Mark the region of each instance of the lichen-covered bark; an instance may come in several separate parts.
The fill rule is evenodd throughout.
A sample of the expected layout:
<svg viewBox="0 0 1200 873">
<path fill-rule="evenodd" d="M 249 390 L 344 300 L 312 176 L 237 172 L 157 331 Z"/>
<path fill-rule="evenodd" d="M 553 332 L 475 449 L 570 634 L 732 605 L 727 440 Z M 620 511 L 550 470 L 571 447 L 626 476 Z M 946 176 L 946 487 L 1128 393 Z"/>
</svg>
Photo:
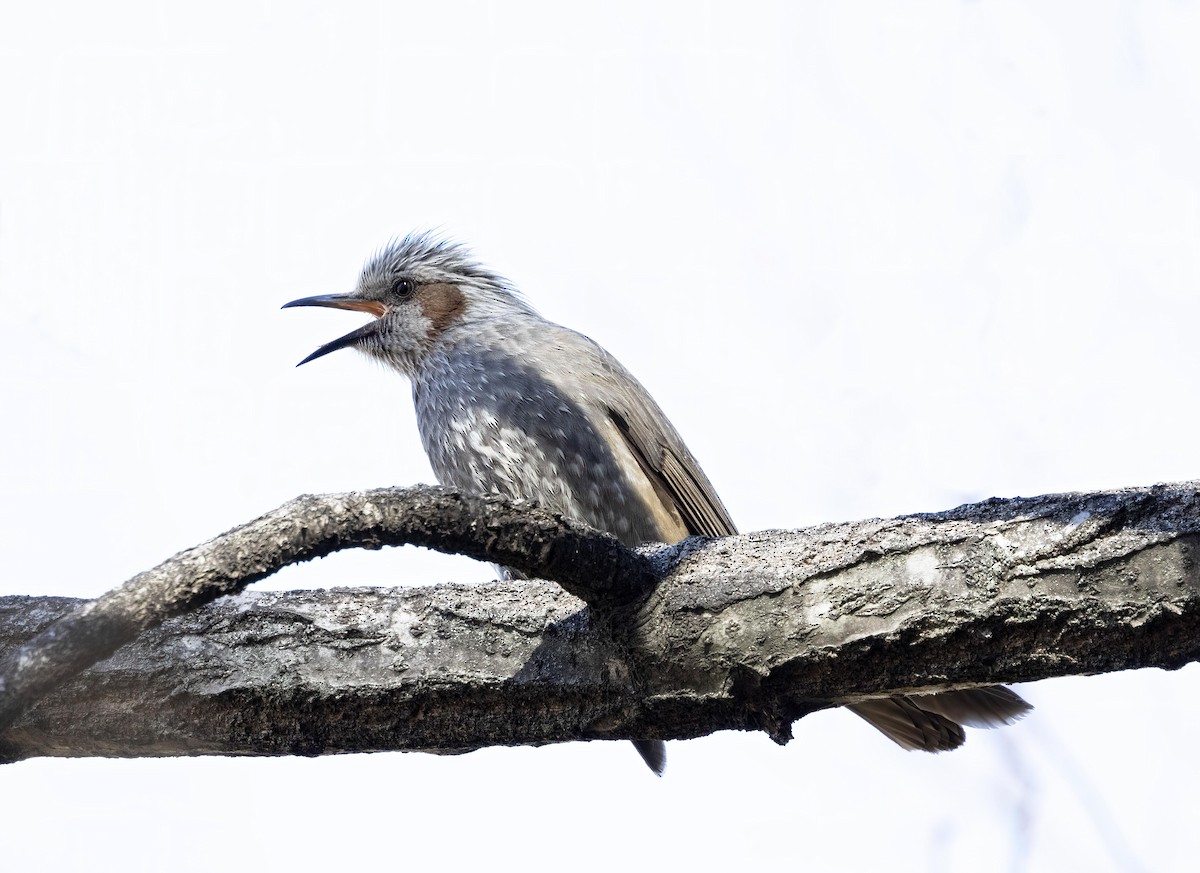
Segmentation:
<svg viewBox="0 0 1200 873">
<path fill-rule="evenodd" d="M 606 695 L 624 693 L 608 667 L 614 655 L 590 629 L 581 603 L 550 582 L 415 589 L 346 588 L 326 591 L 240 594 L 160 625 L 49 697 L 0 738 L 0 753 L 10 759 L 37 755 L 319 754 L 324 752 L 396 749 L 464 750 L 480 746 L 479 736 L 507 737 L 508 742 L 545 742 L 574 732 Z M 19 621 L 47 622 L 76 604 L 69 599 L 0 598 L 0 634 Z"/>
<path fill-rule="evenodd" d="M 40 755 L 310 754 L 392 749 L 456 752 L 493 744 L 537 743 L 587 738 L 683 738 L 722 729 L 762 729 L 783 742 L 792 720 L 814 709 L 886 695 L 1150 666 L 1176 668 L 1200 655 L 1200 494 L 1195 483 L 1105 493 L 991 501 L 943 513 L 685 543 L 642 553 L 662 579 L 650 597 L 620 608 L 591 610 L 553 584 L 539 581 L 395 590 L 377 589 L 238 594 L 162 624 L 41 700 L 0 736 L 0 754 L 11 760 Z M 0 642 L 7 651 L 79 606 L 78 602 L 51 598 L 0 598 Z"/>
<path fill-rule="evenodd" d="M 420 486 L 296 498 L 283 507 L 173 557 L 93 601 L 82 602 L 31 639 L 5 651 L 0 660 L 0 729 L 12 723 L 28 706 L 81 671 L 160 622 L 237 591 L 291 563 L 309 560 L 345 548 L 413 544 L 471 556 L 555 581 L 599 606 L 633 600 L 650 590 L 655 579 L 647 561 L 609 535 L 532 506 L 495 497 L 464 495 L 446 487 Z"/>
<path fill-rule="evenodd" d="M 782 740 L 791 721 L 814 708 L 855 702 L 884 692 L 909 693 L 1144 667 L 1178 668 L 1200 656 L 1200 572 L 1195 561 L 1200 540 L 1200 502 L 1194 483 L 1092 495 L 1060 495 L 1021 500 L 994 500 L 944 513 L 825 526 L 791 533 L 770 532 L 700 544 L 678 560 L 643 611 L 639 640 L 647 679 L 646 734 L 659 719 L 669 721 L 676 736 L 704 732 L 710 723 L 709 705 L 737 706 L 747 727 L 760 726 Z M 670 715 L 655 714 L 661 697 Z"/>
</svg>

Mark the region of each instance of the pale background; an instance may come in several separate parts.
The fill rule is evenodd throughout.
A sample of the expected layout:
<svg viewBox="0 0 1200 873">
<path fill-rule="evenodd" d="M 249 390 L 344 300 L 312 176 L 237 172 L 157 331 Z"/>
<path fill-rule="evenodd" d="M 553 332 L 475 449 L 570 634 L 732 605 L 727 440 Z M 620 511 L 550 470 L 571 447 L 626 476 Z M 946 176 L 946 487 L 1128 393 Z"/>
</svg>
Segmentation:
<svg viewBox="0 0 1200 873">
<path fill-rule="evenodd" d="M 744 530 L 941 509 L 982 498 L 1199 478 L 1196 327 L 1200 312 L 1200 11 L 1194 3 L 541 3 L 36 4 L 3 0 L 0 6 L 0 515 L 4 593 L 93 596 L 175 552 L 303 493 L 430 481 L 403 380 L 348 352 L 294 370 L 295 361 L 362 320 L 332 311 L 278 311 L 287 299 L 349 289 L 365 256 L 395 233 L 439 225 L 517 283 L 544 314 L 601 340 L 648 386 L 678 425 Z M 0 863 L 6 870 L 417 869 L 717 869 L 1059 871 L 1190 868 L 1200 801 L 1200 669 L 1042 682 L 1022 690 L 1039 709 L 1016 729 L 971 735 L 963 751 L 937 757 L 901 752 L 855 717 L 835 710 L 803 719 L 786 749 L 748 733 L 671 744 L 667 777 L 655 780 L 625 743 L 489 750 L 457 758 L 393 754 L 314 760 L 31 761 L 0 769 Z M 277 576 L 275 587 L 489 579 L 483 566 L 407 549 L 336 556 Z"/>
</svg>

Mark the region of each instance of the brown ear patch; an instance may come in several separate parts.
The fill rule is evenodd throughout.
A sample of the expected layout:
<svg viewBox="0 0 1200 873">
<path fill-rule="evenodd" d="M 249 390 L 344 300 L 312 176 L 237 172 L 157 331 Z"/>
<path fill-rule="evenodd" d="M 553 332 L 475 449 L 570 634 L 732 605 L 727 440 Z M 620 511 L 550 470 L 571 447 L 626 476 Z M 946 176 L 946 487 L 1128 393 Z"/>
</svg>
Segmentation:
<svg viewBox="0 0 1200 873">
<path fill-rule="evenodd" d="M 420 286 L 417 294 L 419 303 L 424 313 L 431 322 L 431 334 L 437 335 L 443 332 L 457 320 L 466 307 L 466 298 L 456 285 L 449 283 L 437 283 Z"/>
</svg>

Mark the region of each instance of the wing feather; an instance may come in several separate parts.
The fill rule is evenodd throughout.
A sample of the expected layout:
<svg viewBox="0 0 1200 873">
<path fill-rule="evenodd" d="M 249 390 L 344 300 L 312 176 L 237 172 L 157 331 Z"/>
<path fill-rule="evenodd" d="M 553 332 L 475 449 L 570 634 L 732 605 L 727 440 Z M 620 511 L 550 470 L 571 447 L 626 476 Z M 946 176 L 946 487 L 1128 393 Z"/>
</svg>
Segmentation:
<svg viewBox="0 0 1200 873">
<path fill-rule="evenodd" d="M 737 533 L 736 527 L 711 483 L 674 429 L 655 405 L 625 414 L 609 404 L 608 414 L 646 475 L 673 504 L 690 534 L 714 537 L 729 536 Z"/>
<path fill-rule="evenodd" d="M 668 509 L 677 512 L 688 534 L 715 537 L 736 535 L 737 529 L 711 483 L 673 426 L 646 389 L 609 353 L 593 340 L 574 331 L 557 326 L 545 339 L 554 345 L 557 359 L 570 362 L 557 373 L 569 395 L 589 406 L 598 418 L 606 416 L 620 434 L 633 457 Z"/>
</svg>

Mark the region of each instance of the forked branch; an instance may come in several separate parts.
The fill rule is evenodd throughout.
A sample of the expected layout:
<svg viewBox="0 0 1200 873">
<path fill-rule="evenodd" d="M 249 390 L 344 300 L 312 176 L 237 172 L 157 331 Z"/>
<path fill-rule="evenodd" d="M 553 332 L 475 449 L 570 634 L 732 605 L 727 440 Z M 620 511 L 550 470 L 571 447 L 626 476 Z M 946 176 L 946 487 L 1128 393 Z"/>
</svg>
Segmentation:
<svg viewBox="0 0 1200 873">
<path fill-rule="evenodd" d="M 1200 495 L 1196 482 L 1110 492 L 989 501 L 942 513 L 746 535 L 631 553 L 606 538 L 531 509 L 426 488 L 302 499 L 146 573 L 106 597 L 121 609 L 50 598 L 0 599 L 0 644 L 9 652 L 5 712 L 22 712 L 0 736 L 0 754 L 9 760 L 41 755 L 311 754 L 393 749 L 457 752 L 494 744 L 540 743 L 589 738 L 677 738 L 726 729 L 761 729 L 783 742 L 793 720 L 815 709 L 882 696 L 1152 666 L 1173 669 L 1200 657 Z M 602 609 L 592 608 L 544 580 L 474 586 L 241 594 L 180 616 L 181 612 L 268 574 L 278 566 L 352 545 L 375 547 L 400 541 L 454 550 L 558 580 Z M 48 694 L 20 696 L 31 688 L 45 690 L 87 660 L 60 640 L 77 633 L 93 655 L 172 615 L 177 615 Z M 88 631 L 87 616 L 106 610 L 98 632 Z M 168 598 L 143 594 L 148 583 Z"/>
</svg>

